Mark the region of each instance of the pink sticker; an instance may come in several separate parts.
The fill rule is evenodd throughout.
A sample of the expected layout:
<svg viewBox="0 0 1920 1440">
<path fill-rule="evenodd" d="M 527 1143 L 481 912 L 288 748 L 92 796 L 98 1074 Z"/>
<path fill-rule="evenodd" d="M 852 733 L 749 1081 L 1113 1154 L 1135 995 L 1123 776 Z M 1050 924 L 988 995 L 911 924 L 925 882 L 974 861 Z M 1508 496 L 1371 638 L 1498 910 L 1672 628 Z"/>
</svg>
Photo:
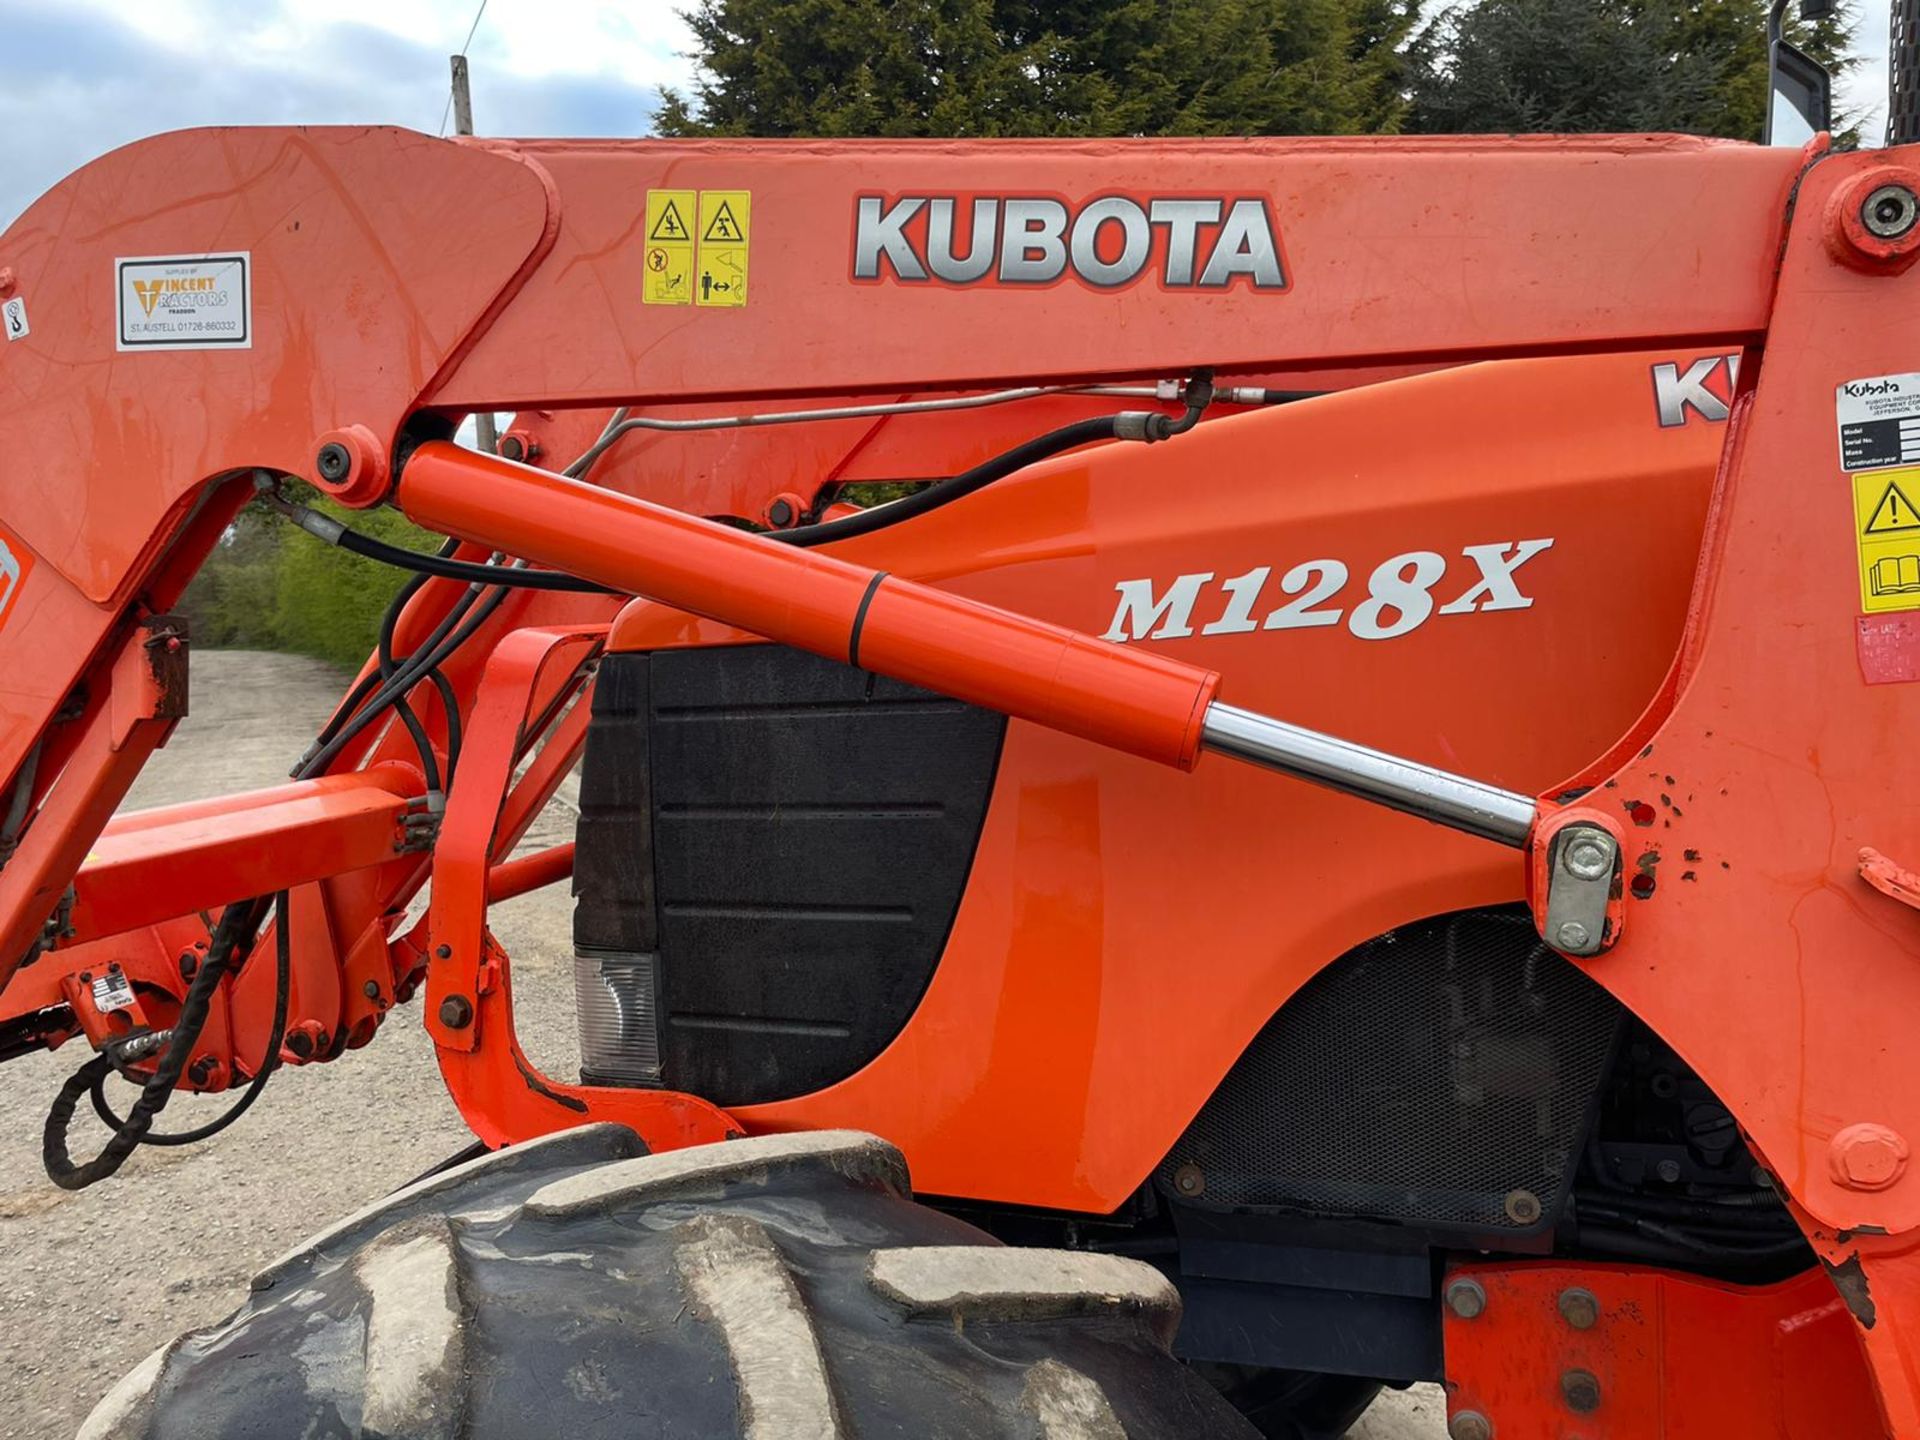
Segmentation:
<svg viewBox="0 0 1920 1440">
<path fill-rule="evenodd" d="M 1863 615 L 1857 617 L 1857 651 L 1863 678 L 1867 684 L 1905 683 L 1920 680 L 1920 613 L 1907 612 L 1895 614 Z"/>
</svg>

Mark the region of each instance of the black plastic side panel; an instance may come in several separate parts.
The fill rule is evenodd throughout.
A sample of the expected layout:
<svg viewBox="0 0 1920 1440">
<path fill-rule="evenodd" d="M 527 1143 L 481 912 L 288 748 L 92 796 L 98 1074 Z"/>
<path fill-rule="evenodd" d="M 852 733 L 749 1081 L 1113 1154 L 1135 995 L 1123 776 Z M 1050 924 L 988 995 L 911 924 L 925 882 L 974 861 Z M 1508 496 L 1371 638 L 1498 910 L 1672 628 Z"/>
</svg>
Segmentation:
<svg viewBox="0 0 1920 1440">
<path fill-rule="evenodd" d="M 749 646 L 609 656 L 602 664 L 585 762 L 576 879 L 576 945 L 585 950 L 657 951 L 660 957 L 663 1082 L 729 1106 L 806 1093 L 848 1076 L 878 1053 L 903 1026 L 931 979 L 958 906 L 982 824 L 1005 728 L 1005 717 L 784 647 Z"/>
<path fill-rule="evenodd" d="M 1550 1231 L 1571 1187 L 1582 1136 L 1590 1123 L 1623 1012 L 1619 1003 L 1575 966 L 1541 944 L 1524 906 L 1466 911 L 1417 921 L 1357 946 L 1310 980 L 1257 1035 L 1159 1168 L 1162 1190 L 1176 1206 L 1206 1210 L 1269 1211 L 1392 1222 L 1511 1248 L 1517 1237 Z"/>
</svg>

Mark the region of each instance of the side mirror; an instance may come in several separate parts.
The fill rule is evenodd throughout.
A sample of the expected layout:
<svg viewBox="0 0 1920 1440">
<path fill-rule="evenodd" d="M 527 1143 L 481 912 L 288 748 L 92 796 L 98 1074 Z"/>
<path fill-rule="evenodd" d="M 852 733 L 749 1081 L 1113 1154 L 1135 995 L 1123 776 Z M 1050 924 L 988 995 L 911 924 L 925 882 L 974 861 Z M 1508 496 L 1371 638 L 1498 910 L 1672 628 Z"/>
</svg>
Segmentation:
<svg viewBox="0 0 1920 1440">
<path fill-rule="evenodd" d="M 1772 46 L 1766 144 L 1776 146 L 1801 146 L 1818 133 L 1832 129 L 1832 79 L 1824 67 L 1789 42 L 1782 40 Z"/>
<path fill-rule="evenodd" d="M 1764 143 L 1776 146 L 1800 146 L 1819 132 L 1830 130 L 1832 115 L 1832 79 L 1824 67 L 1783 38 L 1783 21 L 1787 0 L 1772 0 L 1768 15 L 1769 87 Z M 1833 0 L 1800 0 L 1799 13 L 1802 20 L 1817 20 L 1833 13 Z"/>
</svg>

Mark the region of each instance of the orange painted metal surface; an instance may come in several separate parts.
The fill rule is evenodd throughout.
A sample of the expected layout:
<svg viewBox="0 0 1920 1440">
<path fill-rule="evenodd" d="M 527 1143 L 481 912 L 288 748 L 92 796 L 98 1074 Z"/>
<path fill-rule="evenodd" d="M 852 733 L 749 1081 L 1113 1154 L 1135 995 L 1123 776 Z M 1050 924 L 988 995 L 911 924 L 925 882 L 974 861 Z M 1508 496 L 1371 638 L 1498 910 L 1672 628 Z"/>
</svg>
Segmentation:
<svg viewBox="0 0 1920 1440">
<path fill-rule="evenodd" d="M 1550 1263 L 1470 1264 L 1449 1269 L 1447 1283 L 1478 1285 L 1485 1307 L 1470 1319 L 1449 1311 L 1444 1328 L 1449 1413 L 1457 1426 L 1465 1413 L 1485 1418 L 1493 1436 L 1545 1440 L 1862 1440 L 1885 1434 L 1853 1320 L 1831 1281 L 1816 1271 L 1770 1286 L 1739 1286 L 1640 1267 Z"/>
<path fill-rule="evenodd" d="M 568 878 L 572 874 L 575 856 L 575 847 L 572 841 L 495 865 L 489 873 L 488 892 L 490 902 L 497 902 L 523 895 Z"/>
<path fill-rule="evenodd" d="M 365 772 L 320 778 L 236 796 L 120 815 L 105 828 L 76 877 L 71 926 L 78 940 L 98 939 L 185 913 L 204 910 L 392 860 L 403 844 L 402 819 L 421 784 L 417 771 L 384 765 Z"/>
<path fill-rule="evenodd" d="M 512 880 L 512 872 L 494 861 L 516 838 L 499 827 L 517 762 L 540 731 L 528 723 L 552 688 L 598 652 L 603 630 L 519 630 L 496 648 L 476 695 L 466 759 L 451 795 L 436 856 L 436 873 L 427 934 L 425 1025 L 435 1044 L 442 1074 L 467 1123 L 483 1141 L 496 1146 L 600 1118 L 627 1124 L 662 1148 L 722 1140 L 741 1132 L 726 1113 L 696 1097 L 669 1091 L 585 1087 L 546 1077 L 529 1061 L 520 1047 L 513 1026 L 511 961 L 485 928 L 490 883 L 497 877 Z"/>
<path fill-rule="evenodd" d="M 554 263 L 543 266 L 434 398 L 452 408 L 549 408 L 582 403 L 855 392 L 974 386 L 988 379 L 1174 373 L 1199 361 L 1249 374 L 1282 359 L 1302 364 L 1499 354 L 1543 346 L 1616 347 L 1762 334 L 1771 300 L 1775 240 L 1800 158 L 1795 152 L 1667 136 L 1533 138 L 1529 139 L 1069 141 L 988 150 L 975 142 L 846 140 L 755 143 L 651 141 L 644 146 L 526 141 L 510 145 L 553 177 L 562 225 Z M 1286 289 L 1178 290 L 1147 281 L 1107 293 L 1076 284 L 1002 287 L 850 282 L 855 211 L 861 197 L 991 192 L 1085 200 L 1098 195 L 1265 195 L 1290 272 Z M 659 186 L 749 190 L 753 194 L 753 293 L 739 309 L 631 304 L 641 294 L 645 249 L 636 233 L 645 188 Z"/>
</svg>

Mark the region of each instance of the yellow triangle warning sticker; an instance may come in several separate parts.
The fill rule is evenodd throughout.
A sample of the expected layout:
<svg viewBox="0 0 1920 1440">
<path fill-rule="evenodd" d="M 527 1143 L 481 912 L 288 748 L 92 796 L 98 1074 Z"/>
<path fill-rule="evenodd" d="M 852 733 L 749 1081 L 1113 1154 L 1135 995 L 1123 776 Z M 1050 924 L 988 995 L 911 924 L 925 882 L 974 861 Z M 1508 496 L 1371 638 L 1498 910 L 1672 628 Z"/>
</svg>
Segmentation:
<svg viewBox="0 0 1920 1440">
<path fill-rule="evenodd" d="M 649 230 L 648 239 L 662 241 L 689 241 L 691 237 L 676 202 L 669 199 Z"/>
<path fill-rule="evenodd" d="M 1853 515 L 1859 564 L 1861 612 L 1868 615 L 1898 611 L 1920 611 L 1920 509 L 1913 501 L 1920 496 L 1920 468 L 1852 473 Z"/>
<path fill-rule="evenodd" d="M 1861 533 L 1868 535 L 1877 535 L 1909 530 L 1920 530 L 1920 510 L 1898 482 L 1891 482 L 1887 486 Z"/>
<path fill-rule="evenodd" d="M 745 238 L 744 231 L 735 217 L 730 203 L 723 200 L 719 205 L 708 222 L 702 236 L 703 241 L 714 242 L 742 242 Z"/>
</svg>

